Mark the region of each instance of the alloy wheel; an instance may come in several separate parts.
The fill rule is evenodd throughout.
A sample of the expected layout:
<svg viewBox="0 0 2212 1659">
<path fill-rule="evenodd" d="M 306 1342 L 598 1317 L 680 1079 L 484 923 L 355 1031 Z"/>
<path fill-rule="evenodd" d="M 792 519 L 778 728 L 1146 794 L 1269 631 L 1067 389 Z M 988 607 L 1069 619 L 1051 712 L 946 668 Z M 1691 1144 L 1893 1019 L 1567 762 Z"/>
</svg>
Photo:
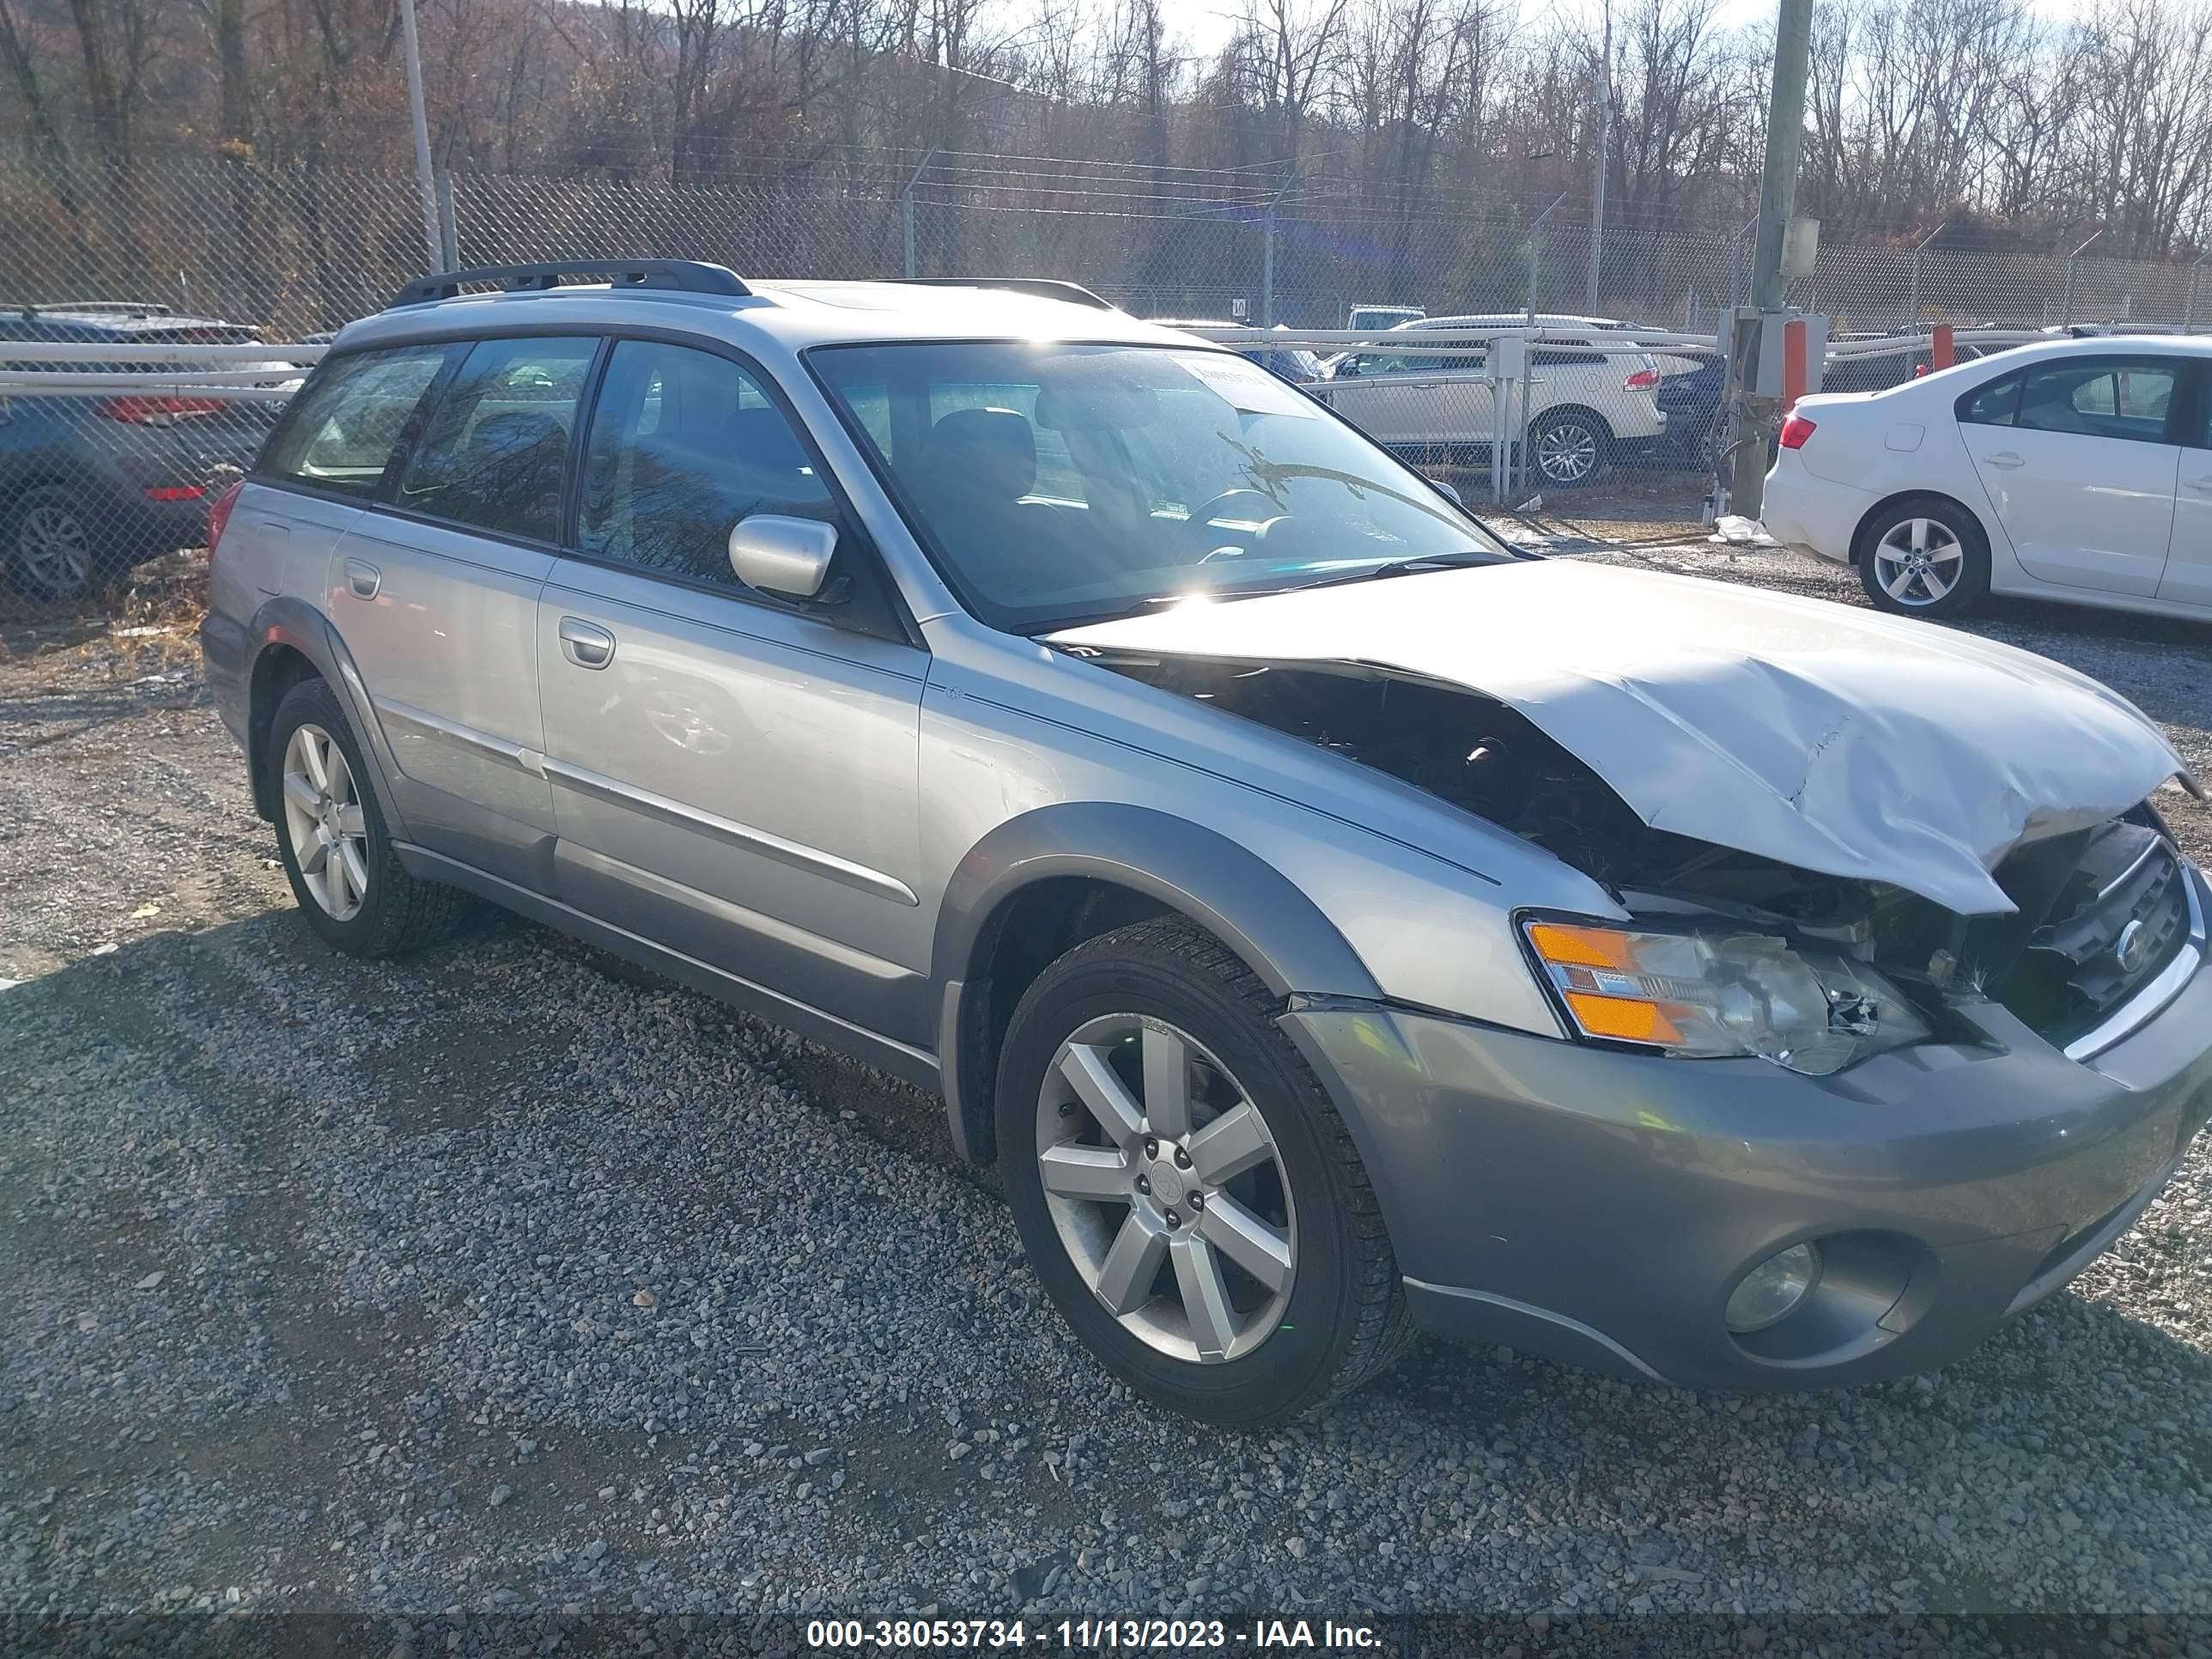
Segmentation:
<svg viewBox="0 0 2212 1659">
<path fill-rule="evenodd" d="M 288 837 L 304 884 L 319 905 L 335 921 L 347 921 L 358 914 L 368 894 L 368 827 L 354 779 L 340 746 L 324 728 L 308 722 L 296 728 L 286 745 L 282 787 Z"/>
<path fill-rule="evenodd" d="M 1596 468 L 1599 445 L 1595 434 L 1579 421 L 1568 420 L 1547 426 L 1538 433 L 1535 442 L 1538 467 L 1547 482 L 1559 486 L 1583 483 Z"/>
<path fill-rule="evenodd" d="M 1898 522 L 1881 537 L 1873 550 L 1875 580 L 1890 598 L 1904 607 L 1925 608 L 1941 602 L 1954 590 L 1964 571 L 1964 549 L 1950 529 L 1937 520 L 1917 517 Z"/>
<path fill-rule="evenodd" d="M 43 501 L 31 507 L 18 521 L 15 541 L 19 568 L 33 586 L 48 596 L 59 598 L 76 595 L 89 585 L 93 563 L 89 533 L 82 520 L 65 506 Z"/>
<path fill-rule="evenodd" d="M 1127 1013 L 1090 1019 L 1060 1044 L 1040 1091 L 1037 1109 L 1038 1168 L 1048 1210 L 1078 1274 L 1125 1329 L 1153 1349 L 1178 1359 L 1209 1364 L 1241 1358 L 1263 1344 L 1280 1324 L 1295 1279 L 1297 1224 L 1287 1176 L 1279 1149 L 1258 1108 L 1220 1061 L 1188 1034 L 1158 1018 Z"/>
</svg>

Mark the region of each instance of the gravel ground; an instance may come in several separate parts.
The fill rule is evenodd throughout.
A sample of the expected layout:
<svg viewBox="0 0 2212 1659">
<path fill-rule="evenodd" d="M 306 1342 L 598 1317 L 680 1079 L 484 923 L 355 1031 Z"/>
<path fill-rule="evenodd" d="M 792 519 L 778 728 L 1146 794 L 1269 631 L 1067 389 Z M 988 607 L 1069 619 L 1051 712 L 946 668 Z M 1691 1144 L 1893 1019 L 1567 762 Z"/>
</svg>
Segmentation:
<svg viewBox="0 0 2212 1659">
<path fill-rule="evenodd" d="M 1474 1609 L 1520 1614 L 1869 1613 L 2047 1609 L 2212 1613 L 2212 1158 L 2203 1142 L 2163 1200 L 2081 1281 L 1941 1375 L 1845 1393 L 1748 1398 L 1631 1386 L 1499 1351 L 1418 1345 L 1390 1376 L 1321 1417 L 1251 1437 L 1205 1431 L 1144 1407 L 1078 1349 L 1025 1272 L 1002 1199 L 952 1157 L 937 1108 L 917 1094 L 545 932 L 497 916 L 426 957 L 370 967 L 333 958 L 297 922 L 234 752 L 173 638 L 46 630 L 0 655 L 0 1608 L 21 1615 L 158 1609 L 579 1610 L 998 1613 Z M 2063 658 L 2134 696 L 2212 776 L 2212 630 L 2008 605 L 1977 629 Z M 1686 544 L 1608 555 L 1853 601 L 1848 578 L 1805 560 Z M 2198 858 L 2212 857 L 2212 816 L 2176 798 L 2176 830 Z"/>
</svg>

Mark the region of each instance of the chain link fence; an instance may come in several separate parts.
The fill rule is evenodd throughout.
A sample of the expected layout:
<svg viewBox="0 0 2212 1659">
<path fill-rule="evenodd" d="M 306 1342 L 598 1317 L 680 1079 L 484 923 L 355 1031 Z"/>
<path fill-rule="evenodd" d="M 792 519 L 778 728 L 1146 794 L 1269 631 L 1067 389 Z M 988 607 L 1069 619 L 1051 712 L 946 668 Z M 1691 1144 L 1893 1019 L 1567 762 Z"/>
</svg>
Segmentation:
<svg viewBox="0 0 2212 1659">
<path fill-rule="evenodd" d="M 414 177 L 182 155 L 125 173 L 0 159 L 0 341 L 122 347 L 306 341 L 379 307 L 428 264 L 433 237 L 458 265 L 614 255 L 702 258 L 763 279 L 1039 275 L 1079 280 L 1139 316 L 1342 329 L 1357 307 L 1392 307 L 1431 316 L 1601 316 L 1655 329 L 1711 334 L 1721 309 L 1747 299 L 1753 225 L 1654 223 L 1617 213 L 1599 236 L 1579 209 L 1500 199 L 1434 202 L 1294 193 L 1255 175 L 1148 180 L 1140 169 L 1055 173 L 1042 164 L 890 166 L 830 182 L 751 178 L 687 183 L 465 172 L 441 176 L 428 210 Z M 263 362 L 228 365 L 218 381 L 181 360 L 37 364 L 0 351 L 7 419 L 0 422 L 0 576 L 39 592 L 97 583 L 156 552 L 202 541 L 215 480 L 252 459 L 300 360 L 272 348 Z M 2212 321 L 2212 292 L 2197 265 L 2001 252 L 1909 238 L 1876 244 L 1829 240 L 1791 299 L 1832 317 L 1836 338 L 1954 324 L 2024 329 L 2089 321 L 2189 329 Z M 1720 373 L 1710 356 L 1683 349 L 1547 364 L 1557 390 L 1578 377 L 1603 382 L 1603 463 L 1572 486 L 1589 513 L 1612 496 L 1692 513 L 1705 492 Z M 1480 366 L 1428 363 L 1427 414 L 1393 441 L 1448 465 L 1480 469 L 1496 434 L 1538 440 L 1494 410 L 1475 419 Z M 1361 351 L 1346 376 L 1366 385 L 1329 396 L 1342 407 L 1412 408 L 1375 390 L 1378 354 Z M 55 375 L 91 370 L 107 377 L 82 396 L 59 390 Z M 1324 351 L 1285 360 L 1317 374 Z"/>
</svg>

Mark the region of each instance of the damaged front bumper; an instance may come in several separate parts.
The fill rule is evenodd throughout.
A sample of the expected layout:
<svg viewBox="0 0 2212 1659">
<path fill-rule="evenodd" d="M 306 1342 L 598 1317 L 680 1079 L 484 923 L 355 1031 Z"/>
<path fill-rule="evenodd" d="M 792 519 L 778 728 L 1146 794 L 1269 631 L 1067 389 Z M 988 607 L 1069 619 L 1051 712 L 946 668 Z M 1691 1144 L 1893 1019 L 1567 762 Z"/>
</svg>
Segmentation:
<svg viewBox="0 0 2212 1659">
<path fill-rule="evenodd" d="M 1694 1060 L 1614 1051 L 1374 1004 L 1294 999 L 1282 1023 L 1338 1097 L 1376 1183 L 1416 1321 L 1430 1331 L 1685 1386 L 1765 1389 L 1852 1383 L 1911 1372 L 1951 1361 L 2088 1265 L 2154 1197 L 2212 1110 L 2212 971 L 2197 945 L 2186 978 L 2151 988 L 2111 1027 L 2112 1043 L 2082 1061 L 2067 1058 L 1996 1003 L 1966 1003 L 1958 1011 L 1972 1037 L 1890 1051 L 1824 1079 L 1793 1074 L 1759 1059 Z M 1810 1295 L 1771 1327 L 1733 1334 L 1723 1312 L 1741 1275 L 1780 1249 L 1817 1242 L 1826 1267 Z M 2191 872 L 2199 915 L 2212 914 L 2212 892 Z"/>
</svg>

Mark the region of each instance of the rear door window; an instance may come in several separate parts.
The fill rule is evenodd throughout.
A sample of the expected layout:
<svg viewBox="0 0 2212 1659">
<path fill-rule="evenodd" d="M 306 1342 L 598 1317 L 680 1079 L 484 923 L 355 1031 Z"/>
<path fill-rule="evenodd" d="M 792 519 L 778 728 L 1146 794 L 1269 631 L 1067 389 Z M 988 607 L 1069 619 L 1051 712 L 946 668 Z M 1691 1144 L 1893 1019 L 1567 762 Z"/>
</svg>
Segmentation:
<svg viewBox="0 0 2212 1659">
<path fill-rule="evenodd" d="M 346 354 L 325 363 L 293 401 L 257 469 L 261 475 L 349 495 L 372 497 L 380 490 L 413 418 L 447 359 L 460 348 L 445 344 L 427 344 Z"/>
<path fill-rule="evenodd" d="M 565 467 L 583 383 L 599 343 L 594 337 L 577 337 L 493 339 L 473 345 L 434 411 L 401 478 L 394 501 L 399 507 L 504 536 L 544 543 L 557 540 Z"/>
<path fill-rule="evenodd" d="M 2167 414 L 2179 379 L 2179 363 L 2171 359 L 2099 357 L 2059 359 L 2023 371 L 2016 424 L 2021 428 L 2154 443 L 2165 443 Z"/>
</svg>

